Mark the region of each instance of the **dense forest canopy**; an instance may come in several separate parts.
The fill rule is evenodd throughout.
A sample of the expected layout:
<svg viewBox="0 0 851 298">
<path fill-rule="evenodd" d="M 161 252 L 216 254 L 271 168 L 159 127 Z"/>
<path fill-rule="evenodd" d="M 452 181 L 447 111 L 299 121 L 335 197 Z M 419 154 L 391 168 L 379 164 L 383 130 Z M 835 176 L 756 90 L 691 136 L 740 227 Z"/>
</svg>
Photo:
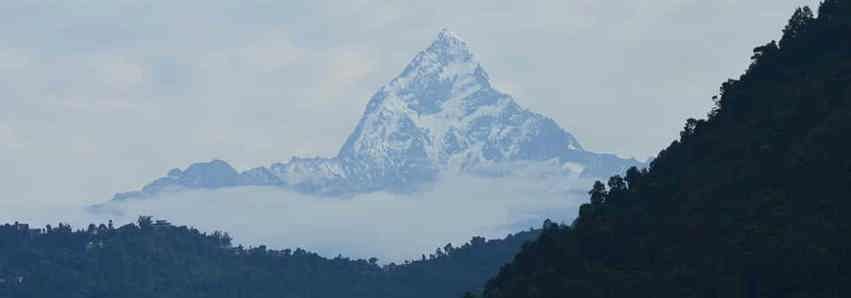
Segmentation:
<svg viewBox="0 0 851 298">
<path fill-rule="evenodd" d="M 537 230 L 522 232 L 504 239 L 487 241 L 475 236 L 469 243 L 456 247 L 448 244 L 419 259 L 399 264 L 380 265 L 377 259 L 356 260 L 340 257 L 328 259 L 302 249 L 273 250 L 262 246 L 248 248 L 231 245 L 231 238 L 225 233 L 217 232 L 206 234 L 185 226 L 178 227 L 149 217 L 140 217 L 137 223 L 116 227 L 111 224 L 91 225 L 86 230 L 74 231 L 71 226 L 63 224 L 36 229 L 21 223 L 0 225 L 0 298 L 84 297 L 126 298 L 159 297 L 253 297 L 459 297 L 464 291 L 480 286 L 519 250 L 521 245 L 539 234 Z"/>
<path fill-rule="evenodd" d="M 679 139 L 663 150 L 646 170 L 633 169 L 594 186 L 590 193 L 590 203 L 581 206 L 580 215 L 571 226 L 547 226 L 540 238 L 528 246 L 488 284 L 482 295 L 489 298 L 584 297 L 850 297 L 851 291 L 851 153 L 851 0 L 826 0 L 816 14 L 809 8 L 796 9 L 779 42 L 773 41 L 755 49 L 749 69 L 740 78 L 723 83 L 715 107 L 704 120 L 688 119 Z"/>
</svg>

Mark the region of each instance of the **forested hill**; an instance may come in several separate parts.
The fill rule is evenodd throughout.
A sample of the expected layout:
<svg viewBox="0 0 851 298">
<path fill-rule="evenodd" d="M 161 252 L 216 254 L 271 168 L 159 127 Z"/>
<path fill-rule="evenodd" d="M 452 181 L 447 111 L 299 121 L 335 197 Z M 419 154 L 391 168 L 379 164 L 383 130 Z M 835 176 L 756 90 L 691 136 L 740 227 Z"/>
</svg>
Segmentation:
<svg viewBox="0 0 851 298">
<path fill-rule="evenodd" d="M 305 250 L 270 250 L 263 247 L 249 248 L 233 247 L 227 234 L 219 233 L 205 234 L 191 228 L 174 226 L 144 217 L 134 224 L 117 227 L 110 225 L 91 226 L 83 231 L 74 231 L 67 225 L 37 229 L 18 223 L 0 226 L 0 298 L 60 298 L 138 298 L 249 297 L 253 298 L 272 297 L 361 297 L 365 298 L 384 297 L 393 298 L 457 297 L 467 290 L 479 287 L 516 253 L 525 242 L 536 237 L 540 231 L 522 232 L 504 239 L 487 241 L 479 237 L 460 247 L 445 246 L 418 260 L 399 265 L 380 266 L 375 260 L 352 260 L 342 257 L 327 259 Z"/>
<path fill-rule="evenodd" d="M 851 110 L 851 0 L 826 0 L 816 14 L 807 8 L 797 9 L 779 41 L 755 48 L 751 67 L 738 79 L 724 83 L 716 106 L 705 120 L 688 120 L 679 140 L 664 149 L 646 171 L 629 170 L 624 177 L 612 177 L 606 185 L 596 184 L 590 195 L 590 203 L 582 206 L 579 218 L 570 226 L 548 226 L 538 240 L 526 248 L 487 285 L 483 295 L 490 298 L 579 297 L 851 297 Z"/>
</svg>

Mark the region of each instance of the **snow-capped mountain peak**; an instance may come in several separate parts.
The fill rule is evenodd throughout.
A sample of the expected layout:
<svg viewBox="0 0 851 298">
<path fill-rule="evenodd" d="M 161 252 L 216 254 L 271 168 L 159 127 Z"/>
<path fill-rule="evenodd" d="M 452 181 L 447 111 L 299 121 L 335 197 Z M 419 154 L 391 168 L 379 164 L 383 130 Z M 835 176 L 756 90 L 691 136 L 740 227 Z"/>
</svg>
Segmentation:
<svg viewBox="0 0 851 298">
<path fill-rule="evenodd" d="M 456 44 L 460 46 L 467 46 L 463 39 L 456 34 L 447 28 L 445 27 L 440 30 L 435 41 L 436 42 L 452 43 Z"/>
<path fill-rule="evenodd" d="M 370 167 L 394 167 L 402 171 L 408 166 L 396 164 L 399 159 L 411 162 L 410 166 L 423 171 L 424 166 L 432 168 L 432 172 L 446 168 L 460 170 L 486 162 L 495 162 L 519 159 L 540 160 L 555 158 L 565 150 L 583 150 L 573 136 L 562 130 L 550 119 L 522 108 L 508 95 L 500 92 L 491 86 L 488 75 L 466 43 L 448 30 L 443 30 L 428 48 L 417 55 L 399 76 L 380 89 L 372 98 L 361 121 L 340 152 L 340 157 L 349 160 L 367 160 Z M 396 171 L 390 171 L 390 175 L 402 175 Z"/>
<path fill-rule="evenodd" d="M 475 55 L 466 42 L 450 31 L 443 29 L 429 47 L 419 53 L 412 61 L 406 70 L 428 65 L 437 67 L 441 66 L 467 64 L 473 66 L 479 65 Z"/>
<path fill-rule="evenodd" d="M 429 47 L 417 54 L 405 68 L 400 75 L 381 88 L 376 95 L 391 94 L 399 96 L 409 108 L 421 113 L 429 113 L 440 109 L 440 105 L 451 95 L 477 88 L 489 88 L 490 84 L 488 76 L 467 44 L 453 33 L 444 28 Z"/>
<path fill-rule="evenodd" d="M 396 78 L 392 79 L 372 96 L 360 120 L 335 157 L 302 159 L 294 158 L 286 163 L 277 163 L 268 168 L 257 168 L 235 175 L 216 160 L 200 168 L 216 168 L 215 185 L 275 185 L 321 195 L 336 195 L 385 190 L 412 190 L 435 179 L 443 171 L 471 173 L 489 172 L 488 168 L 499 168 L 499 172 L 511 171 L 504 164 L 523 162 L 542 162 L 555 165 L 558 171 L 572 175 L 607 176 L 641 163 L 634 160 L 626 160 L 610 155 L 586 152 L 576 139 L 551 119 L 523 108 L 510 96 L 499 91 L 492 86 L 488 75 L 466 42 L 445 28 L 425 50 L 419 52 Z M 182 177 L 189 171 L 177 171 L 156 181 L 156 189 L 195 188 L 208 185 L 194 180 L 205 175 L 193 174 L 191 179 Z M 135 192 L 115 196 L 121 198 L 137 196 Z M 232 177 L 234 182 L 222 182 L 223 177 Z M 185 185 L 180 181 L 193 181 Z"/>
</svg>

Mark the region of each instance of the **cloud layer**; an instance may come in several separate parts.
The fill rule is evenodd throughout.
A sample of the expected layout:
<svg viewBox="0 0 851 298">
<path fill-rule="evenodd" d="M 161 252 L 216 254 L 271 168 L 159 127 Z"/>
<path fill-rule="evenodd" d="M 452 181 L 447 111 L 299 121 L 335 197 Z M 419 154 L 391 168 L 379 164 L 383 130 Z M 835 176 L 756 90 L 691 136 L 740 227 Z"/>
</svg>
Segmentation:
<svg viewBox="0 0 851 298">
<path fill-rule="evenodd" d="M 754 46 L 777 37 L 795 6 L 819 2 L 811 0 L 510 1 L 458 1 L 441 0 L 410 2 L 368 0 L 350 1 L 115 1 L 0 1 L 0 36 L 0 152 L 0 220 L 7 221 L 29 214 L 46 214 L 40 221 L 68 220 L 74 207 L 102 202 L 118 192 L 134 189 L 174 168 L 213 158 L 225 159 L 242 170 L 288 159 L 294 155 L 332 156 L 356 123 L 373 91 L 392 77 L 445 26 L 467 39 L 500 89 L 515 95 L 519 104 L 552 117 L 591 150 L 647 158 L 675 137 L 685 118 L 705 115 L 721 82 L 742 72 Z M 309 209 L 328 225 L 315 231 L 331 233 L 338 217 L 354 225 L 383 227 L 377 222 L 358 222 L 356 215 L 345 215 L 344 207 L 364 218 L 376 199 L 403 215 L 418 219 L 410 199 L 367 198 L 334 208 L 304 203 L 294 195 L 271 193 L 267 190 L 248 190 L 239 197 L 260 207 L 273 197 L 283 197 L 295 221 L 299 208 Z M 444 207 L 455 213 L 452 223 L 463 222 L 462 214 L 471 214 L 471 225 L 406 246 L 401 237 L 377 243 L 396 243 L 399 252 L 411 253 L 447 240 L 457 241 L 479 230 L 512 223 L 495 219 L 498 209 L 482 215 L 472 204 L 451 205 L 466 196 L 454 197 L 450 192 L 437 199 L 422 200 L 431 211 Z M 226 214 L 234 201 L 208 194 L 216 204 L 202 205 L 202 198 L 187 198 L 223 218 L 243 218 L 247 221 L 234 231 L 237 236 L 251 224 L 252 212 L 265 215 L 266 208 L 242 209 Z M 176 208 L 164 203 L 150 208 L 175 217 L 174 222 L 200 225 L 220 222 L 175 213 L 188 205 L 175 201 Z M 247 239 L 276 242 L 275 235 L 245 233 Z M 288 234 L 287 244 L 319 240 L 298 234 Z M 385 225 L 391 228 L 398 217 L 388 216 Z M 377 235 L 361 235 L 361 239 L 379 239 Z M 322 210 L 336 215 L 321 218 Z"/>
<path fill-rule="evenodd" d="M 97 212 L 86 212 L 82 206 L 43 205 L 36 209 L 31 206 L 2 206 L 0 217 L 42 225 L 56 223 L 57 217 L 77 227 L 82 227 L 91 222 L 104 222 L 111 219 L 120 224 L 132 222 L 140 215 L 149 215 L 168 220 L 174 223 L 194 226 L 208 232 L 217 230 L 229 232 L 237 243 L 252 245 L 264 244 L 278 249 L 299 247 L 319 252 L 328 257 L 339 255 L 365 258 L 376 256 L 387 262 L 413 259 L 448 243 L 460 244 L 477 235 L 493 238 L 539 226 L 546 219 L 569 222 L 586 196 L 581 192 L 572 192 L 564 187 L 570 183 L 588 184 L 561 178 L 540 179 L 536 177 L 524 177 L 480 178 L 468 176 L 453 176 L 442 178 L 433 188 L 422 193 L 410 195 L 383 193 L 363 195 L 347 199 L 335 199 L 307 196 L 277 188 L 243 187 L 212 191 L 190 191 L 165 195 L 152 199 L 107 204 L 99 207 Z"/>
</svg>

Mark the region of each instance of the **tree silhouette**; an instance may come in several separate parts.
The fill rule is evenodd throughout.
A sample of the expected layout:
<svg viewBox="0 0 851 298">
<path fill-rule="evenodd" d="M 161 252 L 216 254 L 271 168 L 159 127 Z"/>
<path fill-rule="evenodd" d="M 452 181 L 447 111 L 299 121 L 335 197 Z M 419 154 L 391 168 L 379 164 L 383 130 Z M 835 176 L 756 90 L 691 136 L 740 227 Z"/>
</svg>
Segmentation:
<svg viewBox="0 0 851 298">
<path fill-rule="evenodd" d="M 545 230 L 537 241 L 529 244 L 483 288 L 483 298 L 565 297 L 851 297 L 851 231 L 851 159 L 847 158 L 851 148 L 851 0 L 826 0 L 815 17 L 808 7 L 795 11 L 779 42 L 770 42 L 755 49 L 751 64 L 740 78 L 724 82 L 707 119 L 688 119 L 679 138 L 659 153 L 646 170 L 629 169 L 624 177 L 612 176 L 606 186 L 597 181 L 590 192 L 590 204 L 581 205 L 579 216 L 572 225 Z"/>
</svg>

